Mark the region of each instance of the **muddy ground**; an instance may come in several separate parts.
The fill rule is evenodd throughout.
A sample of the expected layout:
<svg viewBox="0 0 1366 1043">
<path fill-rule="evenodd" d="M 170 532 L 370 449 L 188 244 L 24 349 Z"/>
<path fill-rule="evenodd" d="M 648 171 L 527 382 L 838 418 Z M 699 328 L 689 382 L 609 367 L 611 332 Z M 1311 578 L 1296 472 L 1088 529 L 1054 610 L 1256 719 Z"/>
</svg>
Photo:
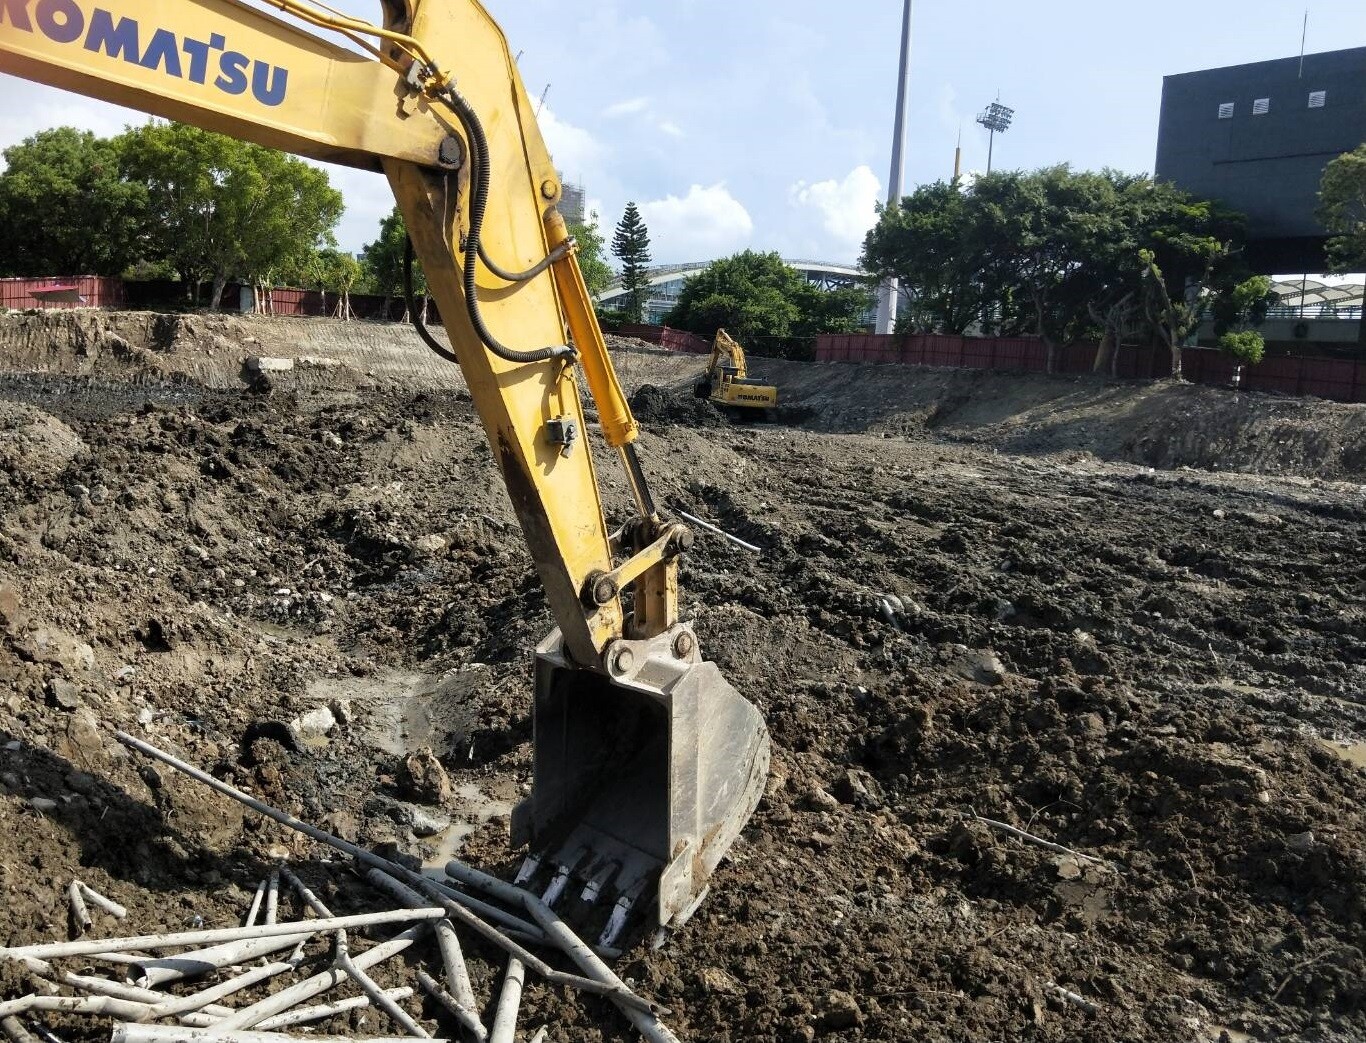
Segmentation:
<svg viewBox="0 0 1366 1043">
<path fill-rule="evenodd" d="M 1366 465 L 1359 454 L 1366 410 L 1197 389 L 949 376 L 940 371 L 785 364 L 790 423 L 714 426 L 692 404 L 647 392 L 642 453 L 661 501 L 706 517 L 763 549 L 757 556 L 704 537 L 683 565 L 684 609 L 729 680 L 766 715 L 775 747 L 770 789 L 699 913 L 658 951 L 640 939 L 617 969 L 666 1006 L 678 1035 L 695 1040 L 1077 1040 L 1358 1039 L 1366 1037 L 1366 746 Z M 375 895 L 317 849 L 122 751 L 106 728 L 125 727 L 347 838 L 399 847 L 437 865 L 448 851 L 507 875 L 507 811 L 528 782 L 530 650 L 553 623 L 460 380 L 426 364 L 398 331 L 199 319 L 196 331 L 123 317 L 100 328 L 17 319 L 0 332 L 0 598 L 0 881 L 7 907 L 0 944 L 67 937 L 65 886 L 76 875 L 127 904 L 136 930 L 237 923 L 272 859 L 289 856 L 338 911 L 375 905 Z M 612 1008 L 533 984 L 524 1021 L 568 1042 L 630 1038 Z M 617 355 L 628 385 L 685 386 L 698 361 L 626 349 Z M 435 806 L 404 775 L 408 754 L 434 749 L 454 786 Z M 252 353 L 314 359 L 265 387 L 239 370 Z M 377 347 L 385 366 L 318 361 L 337 340 Z M 478 995 L 491 997 L 502 961 L 470 941 Z M 287 723 L 326 706 L 335 719 L 326 735 L 291 736 Z M 364 1035 L 393 1029 L 376 1013 L 337 1019 L 330 1027 Z M 984 822 L 1003 822 L 1093 858 L 1060 855 Z M 107 1025 L 53 1020 L 66 1040 L 103 1038 Z M 603 463 L 613 521 L 627 514 L 622 480 Z M 430 1030 L 456 1031 L 433 1006 L 412 1000 Z M 1274 453 L 1246 432 L 1277 431 Z"/>
</svg>

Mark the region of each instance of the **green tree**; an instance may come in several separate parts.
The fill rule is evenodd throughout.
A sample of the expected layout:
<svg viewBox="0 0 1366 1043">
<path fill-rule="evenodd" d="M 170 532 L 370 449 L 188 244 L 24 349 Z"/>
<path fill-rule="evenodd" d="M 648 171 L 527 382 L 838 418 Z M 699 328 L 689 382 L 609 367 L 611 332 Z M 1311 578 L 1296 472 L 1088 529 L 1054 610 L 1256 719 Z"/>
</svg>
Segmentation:
<svg viewBox="0 0 1366 1043">
<path fill-rule="evenodd" d="M 212 279 L 211 308 L 217 308 L 224 285 L 233 276 L 259 281 L 302 260 L 312 251 L 334 243 L 333 231 L 343 212 L 342 195 L 332 188 L 326 173 L 298 159 L 273 150 L 181 124 L 151 123 L 128 131 L 118 139 L 125 175 L 146 192 L 151 212 L 157 216 L 149 234 L 150 251 L 167 259 L 191 287 Z"/>
<path fill-rule="evenodd" d="M 385 314 L 387 315 L 390 301 L 396 296 L 402 298 L 404 294 L 403 276 L 408 237 L 404 218 L 396 205 L 389 214 L 381 220 L 378 239 L 362 248 L 360 263 L 362 271 L 361 284 L 367 292 L 385 296 Z M 415 257 L 413 261 L 413 293 L 425 298 L 429 288 L 420 261 Z M 405 300 L 404 321 L 408 321 L 407 305 Z"/>
<path fill-rule="evenodd" d="M 323 311 L 345 320 L 354 317 L 350 304 L 350 294 L 362 279 L 363 271 L 360 262 L 350 255 L 333 248 L 325 248 L 311 253 L 300 263 L 291 266 L 280 273 L 287 283 L 321 291 Z M 329 292 L 335 296 L 334 306 L 329 310 L 328 299 Z"/>
<path fill-rule="evenodd" d="M 639 323 L 643 320 L 645 302 L 649 284 L 648 268 L 651 258 L 648 230 L 634 202 L 628 202 L 621 219 L 615 229 L 612 244 L 612 254 L 622 263 L 622 285 L 625 292 L 625 305 L 623 309 L 627 322 Z"/>
<path fill-rule="evenodd" d="M 117 275 L 139 258 L 147 215 L 147 194 L 140 186 L 124 180 L 120 174 L 118 150 L 109 141 L 67 126 L 39 133 L 4 151 L 6 167 L 0 179 L 0 274 L 22 276 L 77 275 Z"/>
<path fill-rule="evenodd" d="M 977 230 L 970 200 L 959 182 L 938 182 L 925 186 L 881 210 L 879 220 L 865 238 L 859 267 L 878 279 L 898 279 L 907 306 L 899 311 L 898 326 L 905 331 L 961 334 L 982 316 L 983 288 L 980 276 L 980 257 L 972 242 Z"/>
<path fill-rule="evenodd" d="M 1327 230 L 1335 234 L 1326 246 L 1330 272 L 1360 271 L 1366 267 L 1366 143 L 1332 160 L 1325 169 L 1319 192 L 1319 218 Z"/>
<path fill-rule="evenodd" d="M 598 214 L 592 211 L 587 222 L 569 222 L 568 227 L 571 237 L 575 239 L 578 245 L 577 259 L 590 297 L 596 297 L 607 289 L 613 274 L 603 254 L 605 242 L 598 225 Z"/>
<path fill-rule="evenodd" d="M 747 346 L 761 344 L 781 354 L 796 354 L 812 336 L 824 332 L 853 332 L 861 329 L 872 296 L 866 287 L 848 287 L 831 291 L 822 290 L 784 262 L 778 253 L 744 252 L 717 261 L 684 282 L 679 298 L 666 319 L 667 324 L 711 338 L 722 327 Z"/>
</svg>

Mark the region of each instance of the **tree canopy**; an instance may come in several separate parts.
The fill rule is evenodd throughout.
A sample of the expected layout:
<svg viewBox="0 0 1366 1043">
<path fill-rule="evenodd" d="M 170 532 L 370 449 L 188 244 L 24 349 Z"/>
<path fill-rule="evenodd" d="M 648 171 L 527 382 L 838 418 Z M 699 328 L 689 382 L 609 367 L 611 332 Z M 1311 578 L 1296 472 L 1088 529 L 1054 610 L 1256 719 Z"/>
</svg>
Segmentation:
<svg viewBox="0 0 1366 1043">
<path fill-rule="evenodd" d="M 323 171 L 284 153 L 182 124 L 151 123 L 129 130 L 117 140 L 125 176 L 144 190 L 156 221 L 149 223 L 149 249 L 168 260 L 186 282 L 193 284 L 212 278 L 214 289 L 211 306 L 216 307 L 223 287 L 231 276 L 258 279 L 303 261 L 314 249 L 334 245 L 333 231 L 343 212 L 343 200 Z"/>
<path fill-rule="evenodd" d="M 1327 165 L 1321 183 L 1319 197 L 1319 218 L 1327 229 L 1335 235 L 1326 246 L 1330 270 L 1336 272 L 1360 271 L 1366 268 L 1366 143 L 1338 157 Z"/>
<path fill-rule="evenodd" d="M 622 263 L 622 282 L 625 298 L 623 313 L 627 322 L 640 323 L 644 317 L 644 308 L 649 282 L 647 269 L 651 259 L 648 230 L 634 202 L 628 202 L 622 216 L 615 229 L 612 242 L 612 254 Z"/>
<path fill-rule="evenodd" d="M 827 291 L 809 282 L 802 274 L 786 264 L 776 252 L 762 253 L 746 251 L 714 262 L 685 281 L 678 300 L 666 318 L 667 324 L 711 338 L 722 327 L 747 346 L 762 345 L 777 354 L 794 354 L 802 341 L 822 332 L 855 332 L 863 328 L 863 319 L 871 298 L 865 287 L 850 287 Z"/>
<path fill-rule="evenodd" d="M 586 222 L 568 222 L 568 231 L 578 244 L 577 260 L 590 296 L 595 298 L 606 290 L 612 279 L 612 272 L 604 256 L 605 241 L 599 229 L 597 212 L 592 212 Z"/>
<path fill-rule="evenodd" d="M 1113 358 L 1113 347 L 1124 333 L 1142 325 L 1170 347 L 1178 374 L 1180 348 L 1203 318 L 1214 317 L 1218 334 L 1251 324 L 1266 307 L 1249 298 L 1251 273 L 1240 259 L 1245 233 L 1241 216 L 1151 179 L 1110 170 L 1081 173 L 1060 165 L 1029 172 L 996 172 L 978 178 L 969 188 L 957 182 L 927 185 L 884 210 L 865 240 L 861 265 L 877 278 L 897 277 L 909 299 L 902 329 L 957 333 L 976 327 L 991 332 L 1037 334 L 1046 346 L 1049 370 L 1053 370 L 1059 347 L 1089 335 L 1101 335 L 1101 354 Z"/>
<path fill-rule="evenodd" d="M 117 145 L 90 132 L 62 127 L 39 133 L 4 151 L 6 167 L 0 179 L 0 274 L 20 276 L 77 275 L 117 276 L 144 251 L 144 233 L 148 215 L 146 190 L 122 177 Z"/>
</svg>

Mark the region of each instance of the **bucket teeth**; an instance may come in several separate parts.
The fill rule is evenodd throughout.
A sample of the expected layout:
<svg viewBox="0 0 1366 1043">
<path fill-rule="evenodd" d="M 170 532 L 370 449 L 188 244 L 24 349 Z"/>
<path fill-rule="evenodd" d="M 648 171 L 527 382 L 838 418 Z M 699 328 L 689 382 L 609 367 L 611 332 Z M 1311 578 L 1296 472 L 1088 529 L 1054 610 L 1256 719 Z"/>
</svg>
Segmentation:
<svg viewBox="0 0 1366 1043">
<path fill-rule="evenodd" d="M 633 886 L 619 897 L 599 938 L 598 945 L 604 948 L 613 947 L 627 925 L 633 908 L 643 892 L 643 882 Z"/>
<path fill-rule="evenodd" d="M 596 904 L 599 899 L 621 869 L 620 863 L 614 860 L 607 860 L 591 876 L 584 887 L 581 896 L 582 901 L 590 905 Z"/>
<path fill-rule="evenodd" d="M 523 886 L 534 877 L 541 864 L 541 856 L 529 853 L 524 859 L 514 879 L 514 885 Z"/>
<path fill-rule="evenodd" d="M 548 905 L 553 907 L 563 893 L 569 881 L 572 871 L 571 865 L 567 863 L 555 863 L 556 870 L 549 884 L 542 895 L 542 900 Z"/>
</svg>

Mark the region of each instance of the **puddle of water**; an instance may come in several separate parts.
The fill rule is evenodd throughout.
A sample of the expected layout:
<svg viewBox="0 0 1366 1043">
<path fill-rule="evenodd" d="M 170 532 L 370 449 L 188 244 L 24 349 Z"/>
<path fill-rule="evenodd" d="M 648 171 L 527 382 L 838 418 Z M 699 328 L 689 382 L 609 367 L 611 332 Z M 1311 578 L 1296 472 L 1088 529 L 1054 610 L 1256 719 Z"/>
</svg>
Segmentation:
<svg viewBox="0 0 1366 1043">
<path fill-rule="evenodd" d="M 443 870 L 446 863 L 459 853 L 465 840 L 479 826 L 497 817 L 511 815 L 512 803 L 491 797 L 473 783 L 458 783 L 454 785 L 452 825 L 442 832 L 426 839 L 425 844 L 434 846 L 435 852 L 424 859 L 423 869 Z"/>
<path fill-rule="evenodd" d="M 1323 747 L 1354 766 L 1366 770 L 1366 742 L 1344 742 L 1319 739 L 1320 743 Z"/>
<path fill-rule="evenodd" d="M 313 680 L 308 687 L 308 697 L 322 705 L 333 699 L 349 701 L 357 713 L 357 727 L 367 742 L 392 755 L 402 756 L 423 747 L 431 748 L 439 756 L 452 751 L 468 734 L 474 721 L 473 702 L 477 690 L 492 683 L 492 672 L 481 663 L 439 676 L 411 671 L 386 671 L 367 677 L 330 677 Z"/>
</svg>

